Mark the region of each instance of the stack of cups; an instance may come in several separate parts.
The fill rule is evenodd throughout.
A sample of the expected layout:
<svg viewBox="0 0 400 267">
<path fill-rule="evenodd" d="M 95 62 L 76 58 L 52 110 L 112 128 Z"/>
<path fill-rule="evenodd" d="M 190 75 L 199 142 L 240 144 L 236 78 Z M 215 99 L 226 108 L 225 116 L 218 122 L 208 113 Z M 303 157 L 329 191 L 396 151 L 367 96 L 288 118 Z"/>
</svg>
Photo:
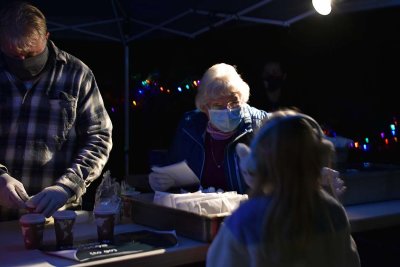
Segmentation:
<svg viewBox="0 0 400 267">
<path fill-rule="evenodd" d="M 45 219 L 44 215 L 40 214 L 31 213 L 29 214 L 22 215 L 19 221 L 21 226 L 25 247 L 27 249 L 37 249 L 41 247 L 43 242 L 43 233 L 46 219 Z"/>
<path fill-rule="evenodd" d="M 60 249 L 67 249 L 72 247 L 73 245 L 73 226 L 75 222 L 76 214 L 74 211 L 70 210 L 60 210 L 62 211 L 57 211 L 53 214 L 55 231 L 56 236 L 57 248 Z"/>
<path fill-rule="evenodd" d="M 113 242 L 114 240 L 114 226 L 115 222 L 116 210 L 111 208 L 105 207 L 100 205 L 93 210 L 97 227 L 98 239 L 99 243 L 106 243 L 108 244 Z"/>
</svg>

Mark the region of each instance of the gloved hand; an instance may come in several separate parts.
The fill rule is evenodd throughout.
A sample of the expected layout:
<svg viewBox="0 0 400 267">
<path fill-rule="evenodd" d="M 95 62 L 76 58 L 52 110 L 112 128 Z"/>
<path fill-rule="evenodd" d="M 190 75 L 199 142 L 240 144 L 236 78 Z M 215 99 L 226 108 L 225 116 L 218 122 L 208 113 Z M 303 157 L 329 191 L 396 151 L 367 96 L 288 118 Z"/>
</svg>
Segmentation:
<svg viewBox="0 0 400 267">
<path fill-rule="evenodd" d="M 47 217 L 47 218 L 53 215 L 53 213 L 66 204 L 66 203 L 70 197 L 69 191 L 65 188 L 59 185 L 50 186 L 45 188 L 39 193 L 30 198 L 25 204 L 30 207 L 35 207 L 34 212 L 41 213 Z"/>
<path fill-rule="evenodd" d="M 340 197 L 345 191 L 346 190 L 346 186 L 344 186 L 344 182 L 339 176 L 340 173 L 337 171 L 327 167 L 322 168 L 322 185 L 325 186 L 331 187 L 331 191 L 332 190 L 335 197 Z"/>
<path fill-rule="evenodd" d="M 254 188 L 254 181 L 255 179 L 253 173 L 254 173 L 255 165 L 254 167 L 255 162 L 254 161 L 251 157 L 251 149 L 247 145 L 242 143 L 238 143 L 236 146 L 236 152 L 240 158 L 240 162 L 239 166 L 243 177 L 246 183 L 250 188 Z"/>
<path fill-rule="evenodd" d="M 9 175 L 8 173 L 3 173 L 5 174 L 0 175 L 0 204 L 8 208 L 25 208 L 25 201 L 29 199 L 29 197 L 22 183 Z"/>
<path fill-rule="evenodd" d="M 151 172 L 149 175 L 149 183 L 151 188 L 155 191 L 165 191 L 169 189 L 175 185 L 175 180 L 170 176 L 168 174 L 155 172 Z"/>
</svg>

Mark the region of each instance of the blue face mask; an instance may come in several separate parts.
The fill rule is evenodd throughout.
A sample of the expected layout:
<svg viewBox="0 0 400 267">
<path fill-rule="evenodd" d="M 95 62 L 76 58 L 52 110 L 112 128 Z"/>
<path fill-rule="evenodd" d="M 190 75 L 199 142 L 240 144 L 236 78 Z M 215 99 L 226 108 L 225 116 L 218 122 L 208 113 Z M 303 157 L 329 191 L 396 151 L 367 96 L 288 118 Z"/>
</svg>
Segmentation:
<svg viewBox="0 0 400 267">
<path fill-rule="evenodd" d="M 219 110 L 209 109 L 208 111 L 209 113 L 210 121 L 214 127 L 223 132 L 230 132 L 236 129 L 240 123 L 242 119 L 242 114 L 240 106 L 239 108 L 233 109 L 229 109 Z"/>
</svg>

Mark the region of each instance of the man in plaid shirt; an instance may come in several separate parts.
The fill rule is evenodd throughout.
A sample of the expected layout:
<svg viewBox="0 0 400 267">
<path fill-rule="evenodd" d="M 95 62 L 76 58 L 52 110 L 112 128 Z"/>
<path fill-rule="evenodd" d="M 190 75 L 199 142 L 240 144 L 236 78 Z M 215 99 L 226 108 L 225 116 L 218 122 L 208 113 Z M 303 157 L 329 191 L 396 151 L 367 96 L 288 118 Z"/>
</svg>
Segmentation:
<svg viewBox="0 0 400 267">
<path fill-rule="evenodd" d="M 45 17 L 40 10 L 28 3 L 11 4 L 0 13 L 0 187 L 0 220 L 14 219 L 28 207 L 35 212 L 43 213 L 48 218 L 58 209 L 80 203 L 82 197 L 90 183 L 100 176 L 109 156 L 112 146 L 112 124 L 106 110 L 92 71 L 80 60 L 56 47 L 52 41 L 48 40 L 49 34 L 47 30 Z"/>
</svg>

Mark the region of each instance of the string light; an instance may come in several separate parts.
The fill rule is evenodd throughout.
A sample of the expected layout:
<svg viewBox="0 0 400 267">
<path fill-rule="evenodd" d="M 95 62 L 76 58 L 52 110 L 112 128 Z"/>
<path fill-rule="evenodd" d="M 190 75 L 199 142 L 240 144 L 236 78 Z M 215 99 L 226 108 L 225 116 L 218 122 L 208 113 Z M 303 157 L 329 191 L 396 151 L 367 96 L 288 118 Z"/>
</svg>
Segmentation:
<svg viewBox="0 0 400 267">
<path fill-rule="evenodd" d="M 362 142 L 355 140 L 352 147 L 349 148 L 356 149 L 361 149 L 362 151 L 373 150 L 379 151 L 383 148 L 387 149 L 398 143 L 398 134 L 396 130 L 397 122 L 397 118 L 393 117 L 392 123 L 389 123 L 389 130 L 387 131 L 380 131 L 378 136 L 377 134 L 377 136 L 376 140 L 371 140 L 370 138 L 366 137 L 364 138 Z"/>
<path fill-rule="evenodd" d="M 166 88 L 165 83 L 161 82 L 156 79 L 160 74 L 149 74 L 146 79 L 139 80 L 136 78 L 141 76 L 139 75 L 134 76 L 134 80 L 133 85 L 131 90 L 132 100 L 132 108 L 139 108 L 143 107 L 145 102 L 147 101 L 147 97 L 158 94 L 167 94 L 172 95 L 176 93 L 180 94 L 184 92 L 191 92 L 198 87 L 201 81 L 197 80 L 186 81 L 178 85 L 173 86 L 173 90 Z M 182 89 L 186 89 L 185 91 Z"/>
<path fill-rule="evenodd" d="M 151 101 L 149 97 L 159 94 L 166 94 L 171 96 L 180 95 L 191 93 L 195 90 L 197 90 L 200 84 L 200 80 L 193 79 L 189 80 L 187 79 L 179 84 L 170 84 L 158 80 L 153 77 L 152 78 L 140 79 L 136 79 L 131 88 L 131 108 L 138 109 L 145 107 L 146 101 Z M 397 129 L 398 121 L 396 117 L 392 117 L 392 119 L 387 130 L 379 131 L 377 135 L 373 135 L 374 138 L 364 137 L 360 140 L 353 139 L 353 142 L 349 143 L 348 148 L 354 150 L 358 150 L 367 152 L 370 151 L 380 151 L 384 148 L 385 150 L 393 146 L 398 145 L 398 133 Z M 337 135 L 334 129 L 324 129 L 324 134 L 331 137 L 336 137 Z M 118 107 L 112 106 L 110 109 L 113 113 L 122 111 Z M 124 101 L 122 98 L 112 102 L 122 104 Z M 167 87 L 173 88 L 172 90 Z"/>
</svg>

